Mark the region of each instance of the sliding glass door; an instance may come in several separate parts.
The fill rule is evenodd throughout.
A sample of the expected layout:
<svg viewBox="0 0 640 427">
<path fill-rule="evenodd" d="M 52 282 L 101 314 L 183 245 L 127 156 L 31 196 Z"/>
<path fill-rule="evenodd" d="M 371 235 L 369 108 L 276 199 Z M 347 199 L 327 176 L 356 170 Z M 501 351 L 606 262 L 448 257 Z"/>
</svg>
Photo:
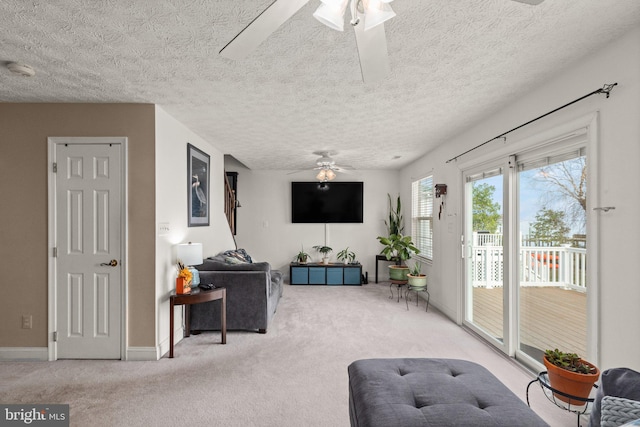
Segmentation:
<svg viewBox="0 0 640 427">
<path fill-rule="evenodd" d="M 577 353 L 583 357 L 587 356 L 587 249 L 586 214 L 587 192 L 586 182 L 587 174 L 585 149 L 578 149 L 543 157 L 529 156 L 518 160 L 519 250 L 518 276 L 519 350 L 535 360 L 541 360 L 544 349 L 554 348 Z"/>
<path fill-rule="evenodd" d="M 532 365 L 541 361 L 543 351 L 548 348 L 557 348 L 588 357 L 587 262 L 588 258 L 587 237 L 587 187 L 588 175 L 585 131 L 555 144 L 545 144 L 536 149 L 505 157 L 462 173 L 465 182 L 463 251 L 464 261 L 464 324 L 506 353 Z"/>
<path fill-rule="evenodd" d="M 502 167 L 496 166 L 466 175 L 466 199 L 470 214 L 466 218 L 468 232 L 466 246 L 467 257 L 466 270 L 466 301 L 465 320 L 470 323 L 482 334 L 500 346 L 504 344 L 504 297 L 503 274 L 504 259 L 503 234 L 503 180 Z"/>
</svg>

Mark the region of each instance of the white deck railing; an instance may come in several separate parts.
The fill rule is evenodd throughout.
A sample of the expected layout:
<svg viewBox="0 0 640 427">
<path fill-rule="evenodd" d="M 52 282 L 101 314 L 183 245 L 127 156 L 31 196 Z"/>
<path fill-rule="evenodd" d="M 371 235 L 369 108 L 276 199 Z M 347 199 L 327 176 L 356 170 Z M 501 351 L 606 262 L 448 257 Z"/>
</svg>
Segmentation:
<svg viewBox="0 0 640 427">
<path fill-rule="evenodd" d="M 586 249 L 565 246 L 555 247 L 523 246 L 521 243 L 519 254 L 519 272 L 520 286 L 546 286 L 565 287 L 586 292 Z M 503 286 L 503 258 L 502 235 L 492 234 L 474 234 L 471 257 L 471 270 L 473 287 L 498 287 Z"/>
</svg>

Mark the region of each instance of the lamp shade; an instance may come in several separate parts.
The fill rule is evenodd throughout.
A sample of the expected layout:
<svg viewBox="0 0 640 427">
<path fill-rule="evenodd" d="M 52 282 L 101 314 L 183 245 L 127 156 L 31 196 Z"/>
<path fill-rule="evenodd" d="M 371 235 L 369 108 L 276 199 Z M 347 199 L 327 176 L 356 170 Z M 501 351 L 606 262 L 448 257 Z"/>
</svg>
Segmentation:
<svg viewBox="0 0 640 427">
<path fill-rule="evenodd" d="M 186 266 L 199 265 L 203 263 L 203 248 L 201 243 L 193 243 L 189 242 L 184 244 L 178 244 L 176 250 L 177 259 L 182 262 Z"/>
<path fill-rule="evenodd" d="M 344 27 L 344 13 L 346 8 L 347 0 L 342 1 L 331 1 L 323 2 L 316 10 L 313 15 L 316 19 L 328 27 L 338 31 L 343 31 Z"/>
<path fill-rule="evenodd" d="M 391 8 L 391 7 L 387 2 L 383 2 L 379 0 L 367 0 L 365 3 L 365 31 L 383 23 L 392 18 L 396 16 L 395 12 Z"/>
</svg>

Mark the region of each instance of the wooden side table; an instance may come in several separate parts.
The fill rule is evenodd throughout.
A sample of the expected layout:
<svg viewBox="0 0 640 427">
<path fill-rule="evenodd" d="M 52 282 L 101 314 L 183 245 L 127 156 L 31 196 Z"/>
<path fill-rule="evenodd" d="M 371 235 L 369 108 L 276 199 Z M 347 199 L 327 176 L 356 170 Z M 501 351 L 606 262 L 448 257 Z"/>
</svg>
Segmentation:
<svg viewBox="0 0 640 427">
<path fill-rule="evenodd" d="M 175 290 L 170 296 L 170 348 L 169 357 L 173 359 L 174 339 L 174 307 L 177 305 L 185 305 L 185 322 L 186 330 L 183 337 L 190 337 L 190 305 L 216 300 L 221 300 L 221 343 L 226 344 L 226 288 L 216 288 L 209 290 L 204 290 L 199 288 L 195 288 L 188 294 L 175 294 Z"/>
</svg>

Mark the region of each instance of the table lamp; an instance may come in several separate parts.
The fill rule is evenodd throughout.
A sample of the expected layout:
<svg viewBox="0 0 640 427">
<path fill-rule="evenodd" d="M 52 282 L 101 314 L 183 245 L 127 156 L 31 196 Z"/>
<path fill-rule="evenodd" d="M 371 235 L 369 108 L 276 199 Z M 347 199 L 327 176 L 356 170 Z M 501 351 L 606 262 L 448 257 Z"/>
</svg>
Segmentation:
<svg viewBox="0 0 640 427">
<path fill-rule="evenodd" d="M 176 251 L 177 259 L 183 263 L 191 272 L 193 277 L 192 280 L 192 285 L 197 287 L 200 283 L 200 280 L 198 270 L 193 267 L 195 265 L 199 265 L 203 263 L 203 248 L 201 243 L 194 243 L 190 242 L 176 245 Z"/>
</svg>

